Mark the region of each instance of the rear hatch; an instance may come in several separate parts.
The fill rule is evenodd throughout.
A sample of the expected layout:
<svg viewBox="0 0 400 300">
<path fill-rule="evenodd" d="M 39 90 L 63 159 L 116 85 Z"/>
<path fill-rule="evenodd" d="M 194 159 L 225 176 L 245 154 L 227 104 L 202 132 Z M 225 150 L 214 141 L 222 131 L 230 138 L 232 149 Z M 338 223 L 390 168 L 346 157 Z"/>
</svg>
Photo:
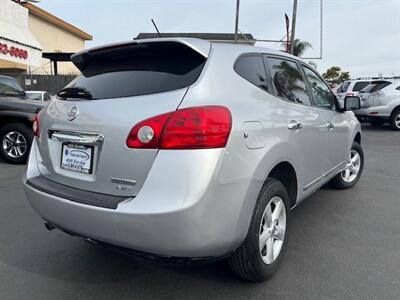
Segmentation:
<svg viewBox="0 0 400 300">
<path fill-rule="evenodd" d="M 41 168 L 42 175 L 53 181 L 80 189 L 106 194 L 122 196 L 135 196 L 140 190 L 157 155 L 158 149 L 129 149 L 126 145 L 126 141 L 132 127 L 139 122 L 151 117 L 176 110 L 184 97 L 188 89 L 199 77 L 207 58 L 210 47 L 208 42 L 197 40 L 181 40 L 177 39 L 163 40 L 158 39 L 107 46 L 79 53 L 73 57 L 73 61 L 83 74 L 60 92 L 58 98 L 51 102 L 40 116 L 40 137 L 38 141 L 39 151 L 43 160 Z"/>
</svg>

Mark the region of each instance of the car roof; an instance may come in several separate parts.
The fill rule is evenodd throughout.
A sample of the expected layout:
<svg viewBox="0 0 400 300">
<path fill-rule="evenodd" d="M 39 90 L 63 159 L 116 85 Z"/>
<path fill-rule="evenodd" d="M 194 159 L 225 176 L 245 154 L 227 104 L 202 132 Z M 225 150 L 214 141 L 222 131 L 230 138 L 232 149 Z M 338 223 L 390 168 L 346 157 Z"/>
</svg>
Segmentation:
<svg viewBox="0 0 400 300">
<path fill-rule="evenodd" d="M 4 78 L 11 79 L 15 80 L 16 79 L 10 76 L 2 75 L 0 75 L 0 78 Z"/>
</svg>

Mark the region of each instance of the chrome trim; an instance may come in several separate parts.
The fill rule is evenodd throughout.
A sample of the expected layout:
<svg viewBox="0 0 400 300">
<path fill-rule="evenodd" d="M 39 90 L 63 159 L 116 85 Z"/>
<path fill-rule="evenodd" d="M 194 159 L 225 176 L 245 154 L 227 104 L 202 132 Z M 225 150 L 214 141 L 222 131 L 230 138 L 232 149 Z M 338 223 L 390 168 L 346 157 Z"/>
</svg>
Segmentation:
<svg viewBox="0 0 400 300">
<path fill-rule="evenodd" d="M 118 184 L 131 185 L 136 185 L 136 181 L 135 180 L 131 180 L 116 178 L 111 178 L 111 182 L 114 183 Z"/>
<path fill-rule="evenodd" d="M 323 180 L 323 176 L 321 176 L 317 178 L 310 183 L 303 187 L 303 191 L 307 191 L 308 190 L 312 187 L 318 183 Z"/>
<path fill-rule="evenodd" d="M 73 132 L 63 131 L 49 130 L 49 137 L 53 140 L 54 140 L 62 142 L 67 142 L 83 144 L 88 144 L 92 145 L 101 144 L 104 142 L 104 135 L 102 134 L 90 133 L 85 133 Z"/>
<path fill-rule="evenodd" d="M 341 163 L 329 170 L 322 175 L 323 178 L 329 177 L 330 174 L 335 173 L 335 175 L 337 174 L 344 169 L 347 163 L 346 161 L 345 161 Z"/>
</svg>

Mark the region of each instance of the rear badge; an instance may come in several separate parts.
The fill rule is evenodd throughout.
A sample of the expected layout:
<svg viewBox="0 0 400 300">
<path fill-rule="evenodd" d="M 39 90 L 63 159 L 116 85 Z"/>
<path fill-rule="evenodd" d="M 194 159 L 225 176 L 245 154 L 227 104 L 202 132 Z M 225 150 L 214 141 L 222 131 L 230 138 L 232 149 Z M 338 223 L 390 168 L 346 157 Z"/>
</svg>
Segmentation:
<svg viewBox="0 0 400 300">
<path fill-rule="evenodd" d="M 111 181 L 112 183 L 116 183 L 117 184 L 116 188 L 117 190 L 126 191 L 130 191 L 132 190 L 132 186 L 136 185 L 136 181 L 134 180 L 121 179 L 117 178 L 112 178 Z"/>
<path fill-rule="evenodd" d="M 79 114 L 79 107 L 77 106 L 73 106 L 69 112 L 67 114 L 67 118 L 69 121 L 73 121 Z"/>
</svg>

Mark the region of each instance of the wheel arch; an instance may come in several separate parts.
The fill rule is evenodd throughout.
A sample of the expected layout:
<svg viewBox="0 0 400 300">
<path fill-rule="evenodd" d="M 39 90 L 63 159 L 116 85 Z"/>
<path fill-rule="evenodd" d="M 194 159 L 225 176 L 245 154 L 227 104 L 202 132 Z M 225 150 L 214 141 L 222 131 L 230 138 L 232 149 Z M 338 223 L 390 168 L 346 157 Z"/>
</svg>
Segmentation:
<svg viewBox="0 0 400 300">
<path fill-rule="evenodd" d="M 395 112 L 399 110 L 400 110 L 400 104 L 396 106 L 395 106 L 392 111 L 390 117 L 392 117 Z"/>
<path fill-rule="evenodd" d="M 293 165 L 288 161 L 281 161 L 274 166 L 267 175 L 267 179 L 272 178 L 276 179 L 282 183 L 285 187 L 289 195 L 291 208 L 295 205 L 297 200 L 298 186 L 297 174 Z"/>
<path fill-rule="evenodd" d="M 23 124 L 30 128 L 32 127 L 33 121 L 32 116 L 34 119 L 34 116 L 20 115 L 16 114 L 12 115 L 4 115 L 0 114 L 0 128 L 4 127 L 6 125 L 13 123 L 18 123 Z"/>
<path fill-rule="evenodd" d="M 361 144 L 362 139 L 361 137 L 361 133 L 359 132 L 357 132 L 354 138 L 354 142 L 357 142 L 360 146 Z"/>
</svg>

